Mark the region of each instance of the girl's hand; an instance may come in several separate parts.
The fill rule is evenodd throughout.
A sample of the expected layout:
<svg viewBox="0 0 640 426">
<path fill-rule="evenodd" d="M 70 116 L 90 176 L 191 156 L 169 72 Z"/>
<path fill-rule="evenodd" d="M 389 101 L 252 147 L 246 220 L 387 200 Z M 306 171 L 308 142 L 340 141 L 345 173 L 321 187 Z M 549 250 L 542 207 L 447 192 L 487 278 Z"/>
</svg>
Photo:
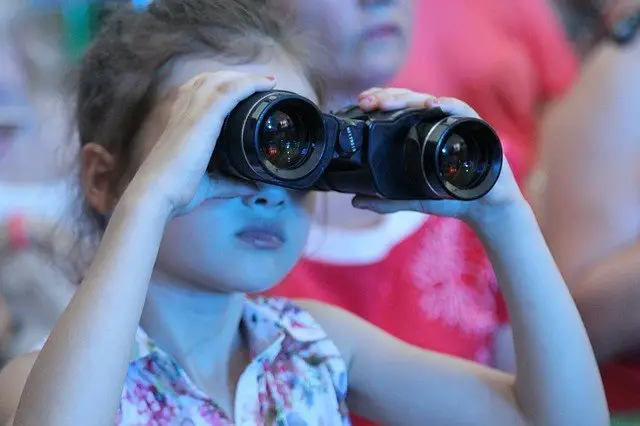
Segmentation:
<svg viewBox="0 0 640 426">
<path fill-rule="evenodd" d="M 231 71 L 200 74 L 169 94 L 156 108 L 147 124 L 156 128 L 143 129 L 141 135 L 155 135 L 154 140 L 140 142 L 154 144 L 127 190 L 135 192 L 135 197 L 150 194 L 174 215 L 187 213 L 208 198 L 226 198 L 253 195 L 257 189 L 250 184 L 230 179 L 217 179 L 206 174 L 206 169 L 212 155 L 225 118 L 239 102 L 256 92 L 273 89 L 275 82 L 273 78 L 262 77 Z M 158 132 L 158 121 L 162 130 Z"/>
<path fill-rule="evenodd" d="M 471 222 L 480 222 L 489 220 L 508 206 L 521 204 L 524 200 L 506 158 L 503 163 L 502 173 L 492 190 L 482 198 L 472 201 L 446 200 L 409 200 L 405 201 L 387 200 L 372 197 L 356 196 L 352 204 L 357 208 L 367 209 L 380 213 L 391 213 L 404 210 L 410 210 L 442 216 L 456 217 Z M 439 108 L 445 113 L 479 118 L 478 114 L 467 104 L 454 98 L 437 98 L 431 95 L 418 93 L 405 89 L 388 88 L 388 89 L 373 88 L 362 93 L 359 98 L 359 107 L 365 111 L 379 110 L 390 111 L 405 108 Z"/>
</svg>

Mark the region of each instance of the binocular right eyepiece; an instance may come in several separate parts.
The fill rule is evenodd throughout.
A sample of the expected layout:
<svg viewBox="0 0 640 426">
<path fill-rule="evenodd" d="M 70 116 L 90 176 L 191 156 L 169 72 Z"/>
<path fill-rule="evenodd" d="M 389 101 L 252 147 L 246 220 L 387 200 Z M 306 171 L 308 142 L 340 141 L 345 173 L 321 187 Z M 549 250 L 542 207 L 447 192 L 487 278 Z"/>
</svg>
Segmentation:
<svg viewBox="0 0 640 426">
<path fill-rule="evenodd" d="M 484 121 L 476 118 L 448 115 L 437 109 L 427 110 L 414 108 L 395 111 L 366 113 L 356 107 L 350 107 L 333 114 L 324 114 L 308 99 L 287 91 L 270 91 L 255 94 L 242 102 L 234 109 L 225 122 L 210 168 L 242 179 L 255 180 L 292 189 L 330 191 L 377 196 L 389 199 L 448 199 L 471 200 L 479 198 L 491 190 L 500 175 L 503 158 L 501 143 L 495 131 Z"/>
</svg>

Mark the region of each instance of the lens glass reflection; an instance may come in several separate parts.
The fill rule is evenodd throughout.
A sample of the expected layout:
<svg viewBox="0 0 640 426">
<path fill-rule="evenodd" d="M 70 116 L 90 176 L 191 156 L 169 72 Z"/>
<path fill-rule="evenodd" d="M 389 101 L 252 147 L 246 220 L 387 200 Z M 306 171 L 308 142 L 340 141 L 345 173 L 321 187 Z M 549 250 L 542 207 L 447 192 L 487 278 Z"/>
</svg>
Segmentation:
<svg viewBox="0 0 640 426">
<path fill-rule="evenodd" d="M 295 114 L 290 114 L 280 110 L 274 110 L 264 121 L 260 136 L 260 147 L 265 159 L 278 169 L 294 169 L 301 166 L 309 156 L 312 146 L 308 133 L 299 117 Z"/>
<path fill-rule="evenodd" d="M 457 134 L 452 134 L 442 146 L 440 153 L 440 173 L 447 182 L 458 188 L 471 188 L 482 176 L 487 166 L 482 149 L 474 139 L 468 140 Z"/>
</svg>

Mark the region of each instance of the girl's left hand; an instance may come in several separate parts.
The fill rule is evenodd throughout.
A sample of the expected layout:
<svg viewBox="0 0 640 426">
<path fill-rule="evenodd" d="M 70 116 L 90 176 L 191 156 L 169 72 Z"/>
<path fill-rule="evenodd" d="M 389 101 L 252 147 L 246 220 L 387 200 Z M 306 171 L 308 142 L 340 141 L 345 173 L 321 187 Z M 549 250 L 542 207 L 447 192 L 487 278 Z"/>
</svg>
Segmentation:
<svg viewBox="0 0 640 426">
<path fill-rule="evenodd" d="M 380 213 L 391 213 L 410 210 L 441 216 L 454 217 L 473 222 L 481 222 L 489 219 L 510 206 L 522 203 L 524 199 L 508 163 L 504 158 L 502 172 L 497 182 L 490 192 L 480 199 L 472 201 L 448 200 L 389 200 L 372 197 L 356 196 L 353 201 L 353 207 L 370 210 Z M 457 99 L 451 98 L 438 98 L 432 95 L 417 93 L 406 89 L 386 88 L 388 89 L 373 88 L 362 93 L 359 98 L 359 105 L 362 110 L 367 111 L 379 110 L 390 111 L 405 108 L 439 108 L 445 113 L 452 115 L 459 115 L 479 118 L 478 114 L 467 104 Z"/>
</svg>

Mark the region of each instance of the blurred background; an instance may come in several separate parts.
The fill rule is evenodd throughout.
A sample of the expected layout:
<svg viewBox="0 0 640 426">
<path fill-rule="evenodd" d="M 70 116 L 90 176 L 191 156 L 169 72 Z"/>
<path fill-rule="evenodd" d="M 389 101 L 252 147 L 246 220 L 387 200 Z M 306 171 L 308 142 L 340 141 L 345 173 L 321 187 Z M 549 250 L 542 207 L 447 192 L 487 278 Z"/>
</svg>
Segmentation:
<svg viewBox="0 0 640 426">
<path fill-rule="evenodd" d="M 527 197 L 533 205 L 548 242 L 575 297 L 601 364 L 616 423 L 640 425 L 640 249 L 640 125 L 640 42 L 635 35 L 640 17 L 640 0 L 417 0 L 408 58 L 389 85 L 435 94 L 458 97 L 471 104 L 500 133 L 508 158 Z M 98 30 L 111 1 L 0 0 L 0 363 L 33 347 L 45 337 L 66 305 L 81 277 L 74 258 L 82 249 L 83 241 L 78 239 L 77 172 L 72 165 L 78 154 L 73 121 L 73 67 Z M 475 360 L 482 363 L 488 356 L 478 355 Z"/>
</svg>

